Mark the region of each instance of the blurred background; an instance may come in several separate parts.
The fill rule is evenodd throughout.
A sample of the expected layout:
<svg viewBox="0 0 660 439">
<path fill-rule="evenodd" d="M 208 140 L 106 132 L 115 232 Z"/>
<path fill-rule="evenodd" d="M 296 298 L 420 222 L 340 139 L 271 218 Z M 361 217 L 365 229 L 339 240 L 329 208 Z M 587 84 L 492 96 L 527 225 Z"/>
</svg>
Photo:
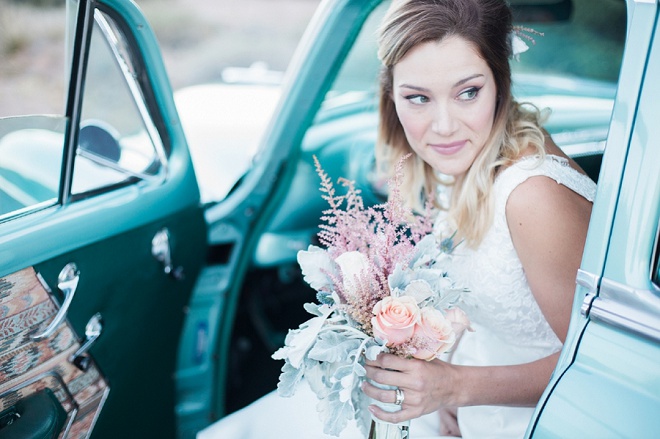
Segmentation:
<svg viewBox="0 0 660 439">
<path fill-rule="evenodd" d="M 223 81 L 223 71 L 228 67 L 247 68 L 253 65 L 252 75 L 267 70 L 284 71 L 309 20 L 320 0 L 137 0 L 137 4 L 146 15 L 157 36 L 174 90 L 196 84 Z M 61 112 L 63 87 L 61 83 L 64 68 L 61 57 L 65 39 L 62 22 L 66 0 L 0 0 L 0 117 L 12 114 L 44 113 L 44 101 L 52 101 L 57 107 L 49 110 L 56 113 Z M 229 69 L 224 80 L 235 80 L 235 70 Z M 262 80 L 278 80 L 277 75 L 262 75 Z M 239 72 L 245 78 L 245 72 Z"/>
<path fill-rule="evenodd" d="M 137 5 L 143 10 L 159 41 L 164 61 L 174 90 L 197 84 L 242 81 L 277 83 L 285 69 L 306 26 L 320 2 L 315 0 L 136 0 Z M 66 3 L 74 4 L 73 0 L 0 0 L 0 117 L 19 114 L 61 113 L 64 72 L 62 57 L 65 45 L 63 24 Z M 556 70 L 608 81 L 617 80 L 619 63 L 609 61 L 619 59 L 625 32 L 625 20 L 616 19 L 625 5 L 624 0 L 584 0 L 575 5 L 573 20 L 583 22 L 578 33 L 570 30 L 576 27 L 566 23 L 566 32 L 562 32 L 562 25 L 552 25 L 546 37 L 537 37 L 537 47 L 525 54 L 523 63 L 513 63 L 514 69 L 521 71 L 532 69 Z M 544 32 L 545 26 L 535 22 L 535 28 Z M 584 50 L 584 46 L 592 46 L 594 50 Z"/>
</svg>

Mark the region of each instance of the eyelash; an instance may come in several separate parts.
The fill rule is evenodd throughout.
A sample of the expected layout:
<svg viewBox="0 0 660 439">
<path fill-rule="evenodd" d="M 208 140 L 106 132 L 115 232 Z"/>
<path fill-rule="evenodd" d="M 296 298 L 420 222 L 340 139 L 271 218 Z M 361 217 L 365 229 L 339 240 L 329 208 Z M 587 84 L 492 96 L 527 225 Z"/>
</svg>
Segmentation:
<svg viewBox="0 0 660 439">
<path fill-rule="evenodd" d="M 482 87 L 478 87 L 474 86 L 476 87 L 471 87 L 459 93 L 458 97 L 460 100 L 467 101 L 471 101 L 477 98 Z M 472 97 L 468 97 L 464 99 L 460 97 L 465 95 L 468 94 L 473 94 L 473 96 Z"/>
<path fill-rule="evenodd" d="M 458 99 L 462 101 L 470 101 L 474 100 L 478 97 L 481 87 L 474 86 L 467 89 L 458 94 Z M 419 94 L 413 94 L 403 97 L 414 105 L 420 105 L 429 102 L 430 100 L 427 96 Z M 471 94 L 474 96 L 462 98 L 461 97 L 467 94 Z M 422 100 L 422 102 L 416 101 L 414 100 Z"/>
<path fill-rule="evenodd" d="M 428 97 L 423 95 L 417 94 L 413 94 L 411 95 L 405 96 L 405 99 L 409 101 L 411 103 L 415 105 L 421 105 L 421 104 L 429 102 L 429 101 Z M 424 101 L 422 102 L 415 102 L 416 99 L 421 99 Z"/>
</svg>

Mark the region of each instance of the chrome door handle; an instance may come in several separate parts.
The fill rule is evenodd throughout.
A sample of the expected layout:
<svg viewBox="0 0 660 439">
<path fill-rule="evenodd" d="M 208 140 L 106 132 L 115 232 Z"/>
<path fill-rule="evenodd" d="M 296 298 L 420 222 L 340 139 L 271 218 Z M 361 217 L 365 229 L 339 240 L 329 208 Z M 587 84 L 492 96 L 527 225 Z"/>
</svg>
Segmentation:
<svg viewBox="0 0 660 439">
<path fill-rule="evenodd" d="M 45 330 L 39 334 L 31 336 L 32 340 L 36 341 L 40 341 L 45 339 L 52 335 L 58 327 L 64 320 L 67 314 L 70 305 L 73 299 L 79 280 L 79 272 L 75 263 L 69 263 L 63 268 L 58 277 L 58 287 L 64 295 L 64 299 L 59 310 L 51 322 Z"/>
<path fill-rule="evenodd" d="M 155 234 L 152 240 L 152 254 L 156 260 L 162 262 L 164 273 L 170 275 L 177 280 L 182 280 L 184 276 L 182 267 L 175 267 L 172 261 L 169 231 L 167 228 L 163 228 Z"/>
<path fill-rule="evenodd" d="M 69 361 L 81 370 L 85 372 L 88 368 L 90 363 L 90 358 L 87 354 L 87 352 L 98 338 L 101 334 L 103 326 L 101 314 L 96 312 L 88 322 L 85 328 L 85 335 L 86 339 L 84 343 L 78 348 L 76 352 L 70 355 Z"/>
</svg>

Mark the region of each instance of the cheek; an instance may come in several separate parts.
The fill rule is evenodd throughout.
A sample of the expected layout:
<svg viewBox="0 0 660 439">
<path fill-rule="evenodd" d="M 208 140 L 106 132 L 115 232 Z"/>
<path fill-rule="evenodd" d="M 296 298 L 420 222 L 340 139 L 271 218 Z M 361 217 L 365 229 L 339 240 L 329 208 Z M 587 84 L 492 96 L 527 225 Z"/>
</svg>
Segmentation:
<svg viewBox="0 0 660 439">
<path fill-rule="evenodd" d="M 495 114 L 495 107 L 496 105 L 494 97 L 493 97 L 489 104 L 482 106 L 474 113 L 471 121 L 472 129 L 480 134 L 480 136 L 485 141 L 490 134 L 493 126 Z"/>
<path fill-rule="evenodd" d="M 424 120 L 419 113 L 400 108 L 397 105 L 397 115 L 409 142 L 414 149 L 418 145 L 415 145 L 423 139 L 426 129 L 426 125 Z"/>
</svg>

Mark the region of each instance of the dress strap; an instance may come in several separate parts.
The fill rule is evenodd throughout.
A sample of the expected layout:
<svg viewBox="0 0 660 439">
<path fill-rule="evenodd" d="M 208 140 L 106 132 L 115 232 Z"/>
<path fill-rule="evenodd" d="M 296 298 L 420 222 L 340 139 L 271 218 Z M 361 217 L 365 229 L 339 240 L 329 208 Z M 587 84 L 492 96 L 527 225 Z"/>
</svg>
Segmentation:
<svg viewBox="0 0 660 439">
<path fill-rule="evenodd" d="M 497 193 L 498 207 L 503 207 L 512 191 L 519 185 L 529 178 L 536 176 L 546 176 L 567 187 L 591 202 L 595 199 L 597 184 L 587 176 L 581 173 L 570 166 L 567 159 L 554 155 L 546 155 L 543 160 L 538 156 L 531 156 L 525 157 L 504 170 L 496 177 L 494 189 Z"/>
</svg>

